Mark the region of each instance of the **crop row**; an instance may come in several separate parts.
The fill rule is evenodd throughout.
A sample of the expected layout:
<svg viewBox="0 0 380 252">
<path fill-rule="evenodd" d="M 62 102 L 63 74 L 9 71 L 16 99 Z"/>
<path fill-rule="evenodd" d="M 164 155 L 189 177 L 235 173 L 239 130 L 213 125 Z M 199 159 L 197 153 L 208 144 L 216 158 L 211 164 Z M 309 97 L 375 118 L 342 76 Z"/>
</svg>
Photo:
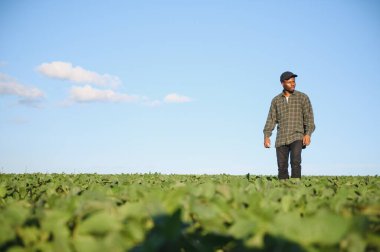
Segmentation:
<svg viewBox="0 0 380 252">
<path fill-rule="evenodd" d="M 259 176 L 203 175 L 122 174 L 116 175 L 79 174 L 0 174 L 0 251 L 183 251 L 377 251 L 380 247 L 380 179 L 376 177 L 305 177 L 300 180 L 280 181 L 273 177 Z"/>
</svg>

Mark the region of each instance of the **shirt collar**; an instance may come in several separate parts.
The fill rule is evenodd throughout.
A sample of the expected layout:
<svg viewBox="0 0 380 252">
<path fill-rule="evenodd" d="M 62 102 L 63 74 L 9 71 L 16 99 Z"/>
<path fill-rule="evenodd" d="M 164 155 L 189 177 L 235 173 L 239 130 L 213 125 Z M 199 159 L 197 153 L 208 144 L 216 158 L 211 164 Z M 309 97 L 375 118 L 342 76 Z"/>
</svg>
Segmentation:
<svg viewBox="0 0 380 252">
<path fill-rule="evenodd" d="M 296 89 L 293 93 L 291 93 L 289 97 L 293 95 L 298 95 L 296 94 L 298 93 Z M 283 97 L 287 97 L 284 95 L 284 91 L 282 91 L 281 94 Z"/>
</svg>

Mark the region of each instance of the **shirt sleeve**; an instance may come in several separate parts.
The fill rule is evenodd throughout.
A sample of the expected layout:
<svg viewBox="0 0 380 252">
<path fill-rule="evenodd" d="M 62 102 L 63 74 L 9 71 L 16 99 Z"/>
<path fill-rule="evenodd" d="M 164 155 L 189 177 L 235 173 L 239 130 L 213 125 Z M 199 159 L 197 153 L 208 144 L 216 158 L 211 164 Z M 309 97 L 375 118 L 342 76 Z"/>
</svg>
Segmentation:
<svg viewBox="0 0 380 252">
<path fill-rule="evenodd" d="M 310 100 L 308 96 L 306 96 L 305 102 L 303 108 L 303 115 L 304 127 L 305 131 L 304 134 L 307 135 L 311 136 L 315 129 L 314 118 L 314 116 L 312 106 Z"/>
<path fill-rule="evenodd" d="M 271 103 L 270 109 L 268 115 L 265 126 L 263 131 L 264 133 L 264 137 L 270 137 L 272 134 L 272 132 L 277 122 L 275 104 L 275 100 L 273 99 Z"/>
</svg>

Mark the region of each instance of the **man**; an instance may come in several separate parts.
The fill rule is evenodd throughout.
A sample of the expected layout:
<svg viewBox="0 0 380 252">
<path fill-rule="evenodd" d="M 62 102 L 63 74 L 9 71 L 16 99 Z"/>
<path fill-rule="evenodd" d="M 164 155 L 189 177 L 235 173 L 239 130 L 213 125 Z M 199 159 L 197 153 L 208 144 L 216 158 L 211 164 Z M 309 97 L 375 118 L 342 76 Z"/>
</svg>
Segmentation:
<svg viewBox="0 0 380 252">
<path fill-rule="evenodd" d="M 270 137 L 274 128 L 277 123 L 277 134 L 275 143 L 278 169 L 278 179 L 289 179 L 288 166 L 289 155 L 290 153 L 291 173 L 291 178 L 301 178 L 301 153 L 304 148 L 310 144 L 311 140 L 311 135 L 315 129 L 313 112 L 311 103 L 307 95 L 301 92 L 295 90 L 296 84 L 295 79 L 297 75 L 291 72 L 287 71 L 280 75 L 280 81 L 283 87 L 282 93 L 273 98 L 265 126 L 263 131 L 264 133 L 264 147 L 269 149 L 271 144 Z"/>
</svg>

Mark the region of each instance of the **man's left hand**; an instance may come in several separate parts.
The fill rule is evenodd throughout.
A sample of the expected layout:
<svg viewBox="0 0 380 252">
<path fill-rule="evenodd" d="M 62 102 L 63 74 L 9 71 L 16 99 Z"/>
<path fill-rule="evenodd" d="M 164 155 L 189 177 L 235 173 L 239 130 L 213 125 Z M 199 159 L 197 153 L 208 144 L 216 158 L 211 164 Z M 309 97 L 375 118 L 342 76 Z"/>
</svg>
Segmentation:
<svg viewBox="0 0 380 252">
<path fill-rule="evenodd" d="M 303 144 L 304 146 L 308 146 L 311 142 L 311 139 L 309 135 L 305 135 L 303 138 Z"/>
</svg>

